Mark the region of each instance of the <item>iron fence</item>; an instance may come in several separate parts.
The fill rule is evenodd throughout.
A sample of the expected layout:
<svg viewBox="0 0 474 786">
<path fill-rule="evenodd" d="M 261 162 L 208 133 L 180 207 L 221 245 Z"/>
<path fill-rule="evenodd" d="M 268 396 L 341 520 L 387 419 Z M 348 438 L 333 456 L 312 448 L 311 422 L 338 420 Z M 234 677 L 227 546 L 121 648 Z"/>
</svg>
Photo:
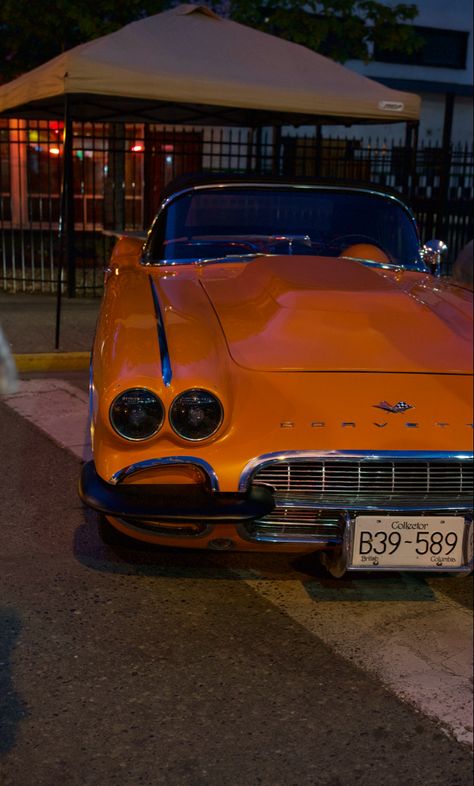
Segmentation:
<svg viewBox="0 0 474 786">
<path fill-rule="evenodd" d="M 191 172 L 268 173 L 289 177 L 328 178 L 340 181 L 367 182 L 396 189 L 409 201 L 417 216 L 422 238 L 441 237 L 450 247 L 449 265 L 459 250 L 474 234 L 471 206 L 474 195 L 474 148 L 466 146 L 447 150 L 434 146 L 420 146 L 416 151 L 399 142 L 369 141 L 301 136 L 294 130 L 274 128 L 259 129 L 196 127 L 166 127 L 147 124 L 74 122 L 73 159 L 75 234 L 75 290 L 78 295 L 98 295 L 102 287 L 102 270 L 115 240 L 114 233 L 122 231 L 140 231 L 147 228 L 158 206 L 162 190 L 173 177 Z M 60 239 L 62 164 L 62 123 L 55 121 L 0 120 L 0 288 L 15 291 L 55 292 L 58 284 L 58 261 L 64 252 Z"/>
</svg>

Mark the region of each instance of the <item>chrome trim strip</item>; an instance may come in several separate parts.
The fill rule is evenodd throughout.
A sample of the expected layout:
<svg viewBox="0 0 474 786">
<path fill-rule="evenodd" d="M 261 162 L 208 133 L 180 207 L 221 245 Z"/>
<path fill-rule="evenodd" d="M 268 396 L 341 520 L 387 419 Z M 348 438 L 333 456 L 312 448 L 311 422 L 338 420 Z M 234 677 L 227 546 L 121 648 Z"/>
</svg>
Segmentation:
<svg viewBox="0 0 474 786">
<path fill-rule="evenodd" d="M 89 378 L 88 391 L 89 395 L 88 402 L 89 424 L 90 429 L 92 427 L 93 419 L 93 394 L 94 390 L 93 377 L 92 350 L 91 352 L 89 367 Z"/>
<path fill-rule="evenodd" d="M 172 371 L 165 330 L 164 323 L 155 283 L 151 275 L 149 275 L 149 279 L 156 317 L 158 336 L 158 340 L 160 352 L 162 373 L 163 381 L 166 387 L 170 386 L 172 378 Z"/>
<path fill-rule="evenodd" d="M 164 209 L 171 203 L 183 195 L 191 192 L 213 188 L 217 189 L 230 188 L 260 188 L 283 189 L 356 192 L 387 198 L 401 206 L 407 214 L 415 230 L 421 250 L 421 244 L 418 227 L 414 213 L 408 205 L 394 195 L 375 188 L 369 188 L 347 185 L 301 184 L 289 183 L 249 182 L 230 182 L 225 180 L 221 183 L 209 183 L 187 187 L 171 195 L 161 202 L 156 215 L 148 232 L 146 245 L 140 263 L 144 265 L 166 265 L 166 260 L 153 261 L 148 258 L 148 245 L 155 225 Z"/>
<path fill-rule="evenodd" d="M 128 519 L 117 518 L 124 526 L 133 531 L 162 538 L 169 538 L 185 540 L 197 540 L 211 535 L 215 527 L 211 524 L 205 525 L 202 530 L 193 533 L 185 532 L 186 525 L 182 525 L 182 531 L 178 532 L 180 528 L 178 524 L 173 528 L 160 527 L 158 521 L 155 527 L 146 523 L 146 521 L 136 520 L 133 521 Z"/>
<path fill-rule="evenodd" d="M 285 500 L 279 497 L 279 492 L 275 492 L 275 499 L 276 508 L 306 508 L 315 510 L 334 511 L 343 511 L 349 509 L 357 513 L 368 512 L 380 513 L 384 511 L 391 513 L 403 512 L 408 513 L 417 513 L 438 512 L 453 515 L 457 512 L 464 514 L 473 511 L 473 503 L 454 500 L 448 504 L 444 500 L 422 503 L 418 502 L 398 504 L 394 503 L 386 504 L 379 500 L 370 504 L 363 501 L 349 502 L 340 498 L 335 500 L 319 499 L 304 502 L 296 496 L 293 500 Z"/>
<path fill-rule="evenodd" d="M 145 460 L 125 467 L 113 474 L 109 481 L 110 484 L 116 485 L 132 475 L 141 471 L 161 466 L 166 466 L 184 464 L 195 465 L 205 473 L 210 483 L 211 489 L 214 492 L 219 491 L 219 485 L 218 478 L 212 466 L 203 460 L 192 456 L 172 456 L 164 458 L 158 458 Z"/>
<path fill-rule="evenodd" d="M 343 459 L 363 459 L 368 461 L 387 460 L 431 461 L 435 460 L 448 461 L 468 461 L 473 459 L 474 454 L 469 452 L 415 451 L 380 451 L 376 452 L 363 450 L 349 451 L 303 451 L 294 450 L 264 454 L 249 461 L 242 471 L 239 482 L 239 491 L 243 492 L 247 490 L 250 478 L 256 469 L 274 462 L 278 460 L 283 461 L 291 460 L 326 459 L 334 460 Z"/>
<path fill-rule="evenodd" d="M 337 546 L 342 544 L 341 538 L 333 538 L 326 536 L 319 535 L 312 537 L 301 535 L 294 535 L 286 534 L 281 536 L 269 534 L 262 532 L 251 534 L 245 525 L 240 524 L 237 529 L 239 535 L 244 541 L 255 543 L 289 544 L 296 544 L 314 546 Z"/>
</svg>

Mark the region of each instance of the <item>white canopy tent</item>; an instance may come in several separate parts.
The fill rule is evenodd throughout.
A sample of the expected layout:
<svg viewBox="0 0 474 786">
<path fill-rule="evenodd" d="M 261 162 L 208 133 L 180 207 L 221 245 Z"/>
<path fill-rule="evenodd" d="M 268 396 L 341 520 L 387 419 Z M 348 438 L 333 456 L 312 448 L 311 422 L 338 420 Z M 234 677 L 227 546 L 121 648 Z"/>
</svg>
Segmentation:
<svg viewBox="0 0 474 786">
<path fill-rule="evenodd" d="M 72 120 L 124 122 L 259 127 L 263 126 L 336 124 L 405 122 L 409 130 L 417 127 L 421 100 L 414 94 L 396 91 L 355 73 L 309 49 L 218 16 L 205 6 L 187 4 L 132 23 L 113 33 L 76 47 L 0 87 L 0 117 L 43 119 L 64 119 L 63 182 L 60 223 L 68 274 L 68 295 L 75 295 L 75 259 L 72 142 Z M 58 302 L 55 347 L 59 348 L 62 259 L 58 271 Z"/>
<path fill-rule="evenodd" d="M 0 87 L 0 113 L 18 117 L 51 118 L 64 115 L 64 97 L 68 96 L 74 118 L 88 120 L 126 120 L 180 123 L 251 125 L 315 122 L 323 117 L 325 122 L 390 122 L 417 121 L 421 100 L 414 94 L 396 91 L 357 74 L 307 48 L 220 17 L 203 5 L 181 5 L 172 9 L 127 25 L 118 31 L 69 50 L 43 65 Z"/>
</svg>

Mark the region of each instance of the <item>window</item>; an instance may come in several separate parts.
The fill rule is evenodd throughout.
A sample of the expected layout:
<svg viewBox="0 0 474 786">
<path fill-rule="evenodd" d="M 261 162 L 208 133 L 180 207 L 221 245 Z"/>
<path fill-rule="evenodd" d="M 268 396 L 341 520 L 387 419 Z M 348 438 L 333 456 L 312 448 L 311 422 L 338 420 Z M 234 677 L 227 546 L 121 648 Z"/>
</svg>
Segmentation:
<svg viewBox="0 0 474 786">
<path fill-rule="evenodd" d="M 467 49 L 469 33 L 460 31 L 418 26 L 414 26 L 414 30 L 422 41 L 422 45 L 417 51 L 410 54 L 394 51 L 388 51 L 376 45 L 374 51 L 374 60 L 381 62 L 461 69 L 466 68 Z"/>
<path fill-rule="evenodd" d="M 202 188 L 182 194 L 171 200 L 159 216 L 148 245 L 147 258 L 155 263 L 165 260 L 167 264 L 188 264 L 199 260 L 251 258 L 257 254 L 293 255 L 339 257 L 346 248 L 358 243 L 368 243 L 376 246 L 386 254 L 387 261 L 412 269 L 420 269 L 420 261 L 416 231 L 407 213 L 397 201 L 391 198 L 357 191 L 316 188 L 285 188 L 241 185 Z"/>
</svg>

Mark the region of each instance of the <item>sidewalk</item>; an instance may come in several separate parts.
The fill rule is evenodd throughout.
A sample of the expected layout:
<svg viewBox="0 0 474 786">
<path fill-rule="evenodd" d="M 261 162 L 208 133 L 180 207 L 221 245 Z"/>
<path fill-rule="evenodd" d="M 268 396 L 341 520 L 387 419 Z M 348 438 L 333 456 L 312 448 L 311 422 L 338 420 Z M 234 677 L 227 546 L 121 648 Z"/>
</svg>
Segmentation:
<svg viewBox="0 0 474 786">
<path fill-rule="evenodd" d="M 16 359 L 19 370 L 45 370 L 59 367 L 72 369 L 87 368 L 89 354 L 91 349 L 100 302 L 100 298 L 88 299 L 79 297 L 73 300 L 63 298 L 62 302 L 59 352 L 55 350 L 56 312 L 56 296 L 46 295 L 12 294 L 0 292 L 0 322 L 6 338 Z"/>
</svg>

